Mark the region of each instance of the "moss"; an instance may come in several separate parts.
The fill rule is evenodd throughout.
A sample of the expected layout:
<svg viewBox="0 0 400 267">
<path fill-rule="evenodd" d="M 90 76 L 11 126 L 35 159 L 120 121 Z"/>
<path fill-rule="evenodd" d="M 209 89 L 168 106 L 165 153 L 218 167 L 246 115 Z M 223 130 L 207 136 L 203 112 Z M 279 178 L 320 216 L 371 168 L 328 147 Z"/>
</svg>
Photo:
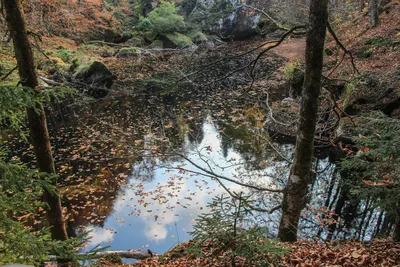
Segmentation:
<svg viewBox="0 0 400 267">
<path fill-rule="evenodd" d="M 137 47 L 145 45 L 146 41 L 145 40 L 142 36 L 135 36 L 133 37 L 126 42 L 126 44 L 134 47 Z"/>
<path fill-rule="evenodd" d="M 88 71 L 93 62 L 87 62 L 85 63 L 84 63 L 80 65 L 76 68 L 74 73 L 73 76 L 76 77 L 81 74 L 82 74 Z"/>
<path fill-rule="evenodd" d="M 379 38 L 365 38 L 364 40 L 364 44 L 366 45 L 383 46 L 390 46 L 394 44 L 394 41 L 386 38 L 377 37 Z"/>
<path fill-rule="evenodd" d="M 300 64 L 297 60 L 296 62 L 291 62 L 286 64 L 283 71 L 284 72 L 284 76 L 287 81 L 293 81 L 295 80 L 303 73 L 301 69 L 300 68 Z"/>
<path fill-rule="evenodd" d="M 165 36 L 166 38 L 171 41 L 174 45 L 184 47 L 182 46 L 187 46 L 192 44 L 192 39 L 189 37 L 183 34 L 177 32 L 173 32 L 175 33 L 165 34 Z"/>
<path fill-rule="evenodd" d="M 162 49 L 164 48 L 163 41 L 159 40 L 156 40 L 152 42 L 148 47 L 148 48 L 153 49 Z"/>
<path fill-rule="evenodd" d="M 347 83 L 343 91 L 342 96 L 343 107 L 345 108 L 351 104 L 354 100 L 355 99 L 354 94 L 353 92 L 355 91 L 357 86 L 360 81 L 360 79 L 359 77 L 355 77 L 351 79 L 349 83 Z"/>
<path fill-rule="evenodd" d="M 121 49 L 120 50 L 117 55 L 117 58 L 133 58 L 138 57 L 141 53 L 141 49 L 138 47 L 125 47 Z"/>
<path fill-rule="evenodd" d="M 356 57 L 359 59 L 364 59 L 368 58 L 372 56 L 373 50 L 370 48 L 366 46 L 359 48 L 356 52 Z"/>
<path fill-rule="evenodd" d="M 195 43 L 199 43 L 208 41 L 208 39 L 206 35 L 203 32 L 199 31 L 189 31 L 186 35 Z"/>
</svg>

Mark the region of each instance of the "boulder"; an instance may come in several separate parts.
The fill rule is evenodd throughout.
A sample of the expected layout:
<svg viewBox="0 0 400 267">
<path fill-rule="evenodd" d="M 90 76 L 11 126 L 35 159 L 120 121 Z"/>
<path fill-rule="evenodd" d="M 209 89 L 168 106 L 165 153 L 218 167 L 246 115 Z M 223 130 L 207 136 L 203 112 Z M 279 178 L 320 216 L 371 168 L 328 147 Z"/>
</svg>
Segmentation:
<svg viewBox="0 0 400 267">
<path fill-rule="evenodd" d="M 163 41 L 161 40 L 156 40 L 152 42 L 148 47 L 150 49 L 163 49 L 164 47 Z"/>
<path fill-rule="evenodd" d="M 235 8 L 234 12 L 229 15 L 223 19 L 222 27 L 222 31 L 224 35 L 235 40 L 241 40 L 246 39 L 257 34 L 257 28 L 260 18 L 260 14 L 254 14 L 254 12 L 244 7 L 238 6 L 240 7 Z"/>
<path fill-rule="evenodd" d="M 107 68 L 107 66 L 100 62 L 95 61 L 90 64 L 82 65 L 78 67 L 73 76 L 76 81 L 86 84 L 88 89 L 87 92 L 91 95 L 97 98 L 101 98 L 106 96 L 113 83 L 114 80 L 116 80 L 116 76 Z"/>
<path fill-rule="evenodd" d="M 359 76 L 351 79 L 343 91 L 342 98 L 345 114 L 350 115 L 355 115 L 365 111 L 378 110 L 389 116 L 394 110 L 400 107 L 400 96 L 397 90 L 398 86 L 395 81 L 386 78 L 384 74 L 376 71 L 366 71 Z M 393 71 L 392 77 L 396 74 Z"/>
<path fill-rule="evenodd" d="M 115 57 L 119 58 L 137 58 L 141 53 L 141 49 L 137 47 L 125 47 L 121 49 L 120 50 Z"/>
<path fill-rule="evenodd" d="M 258 25 L 260 21 L 260 13 L 253 10 L 254 9 L 247 8 L 243 5 L 253 6 L 253 0 L 236 1 L 214 0 L 198 0 L 196 5 L 187 16 L 187 20 L 191 23 L 199 25 L 202 31 L 211 34 L 220 34 L 226 38 L 238 40 L 247 38 L 258 33 Z"/>
<path fill-rule="evenodd" d="M 161 38 L 162 41 L 165 48 L 184 48 L 189 46 L 192 45 L 192 40 L 187 36 L 181 33 L 175 32 L 174 33 L 170 33 L 164 34 Z"/>
</svg>

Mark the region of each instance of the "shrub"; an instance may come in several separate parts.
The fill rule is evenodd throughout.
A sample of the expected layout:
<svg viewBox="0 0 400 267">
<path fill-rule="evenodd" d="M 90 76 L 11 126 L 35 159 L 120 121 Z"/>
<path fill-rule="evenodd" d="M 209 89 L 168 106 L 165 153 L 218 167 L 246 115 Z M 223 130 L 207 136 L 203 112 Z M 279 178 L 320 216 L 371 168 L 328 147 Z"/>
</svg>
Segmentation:
<svg viewBox="0 0 400 267">
<path fill-rule="evenodd" d="M 148 17 L 145 18 L 143 17 L 140 18 L 138 23 L 137 28 L 141 30 L 150 30 L 158 34 L 162 34 L 176 32 L 181 32 L 185 30 L 186 26 L 183 17 L 177 14 L 176 6 L 172 3 L 164 2 L 160 6 L 149 13 Z"/>
<path fill-rule="evenodd" d="M 214 198 L 212 203 L 207 206 L 210 207 L 210 213 L 201 215 L 196 221 L 193 232 L 189 233 L 193 236 L 193 242 L 187 252 L 194 253 L 201 257 L 212 257 L 219 262 L 220 266 L 225 266 L 231 263 L 233 267 L 237 259 L 242 258 L 246 258 L 246 266 L 269 266 L 286 253 L 286 249 L 279 245 L 277 241 L 266 238 L 267 231 L 265 227 L 250 227 L 244 228 L 244 225 L 249 224 L 248 218 L 253 214 L 249 205 L 249 197 L 240 194 L 234 199 L 228 198 L 223 196 Z"/>
<path fill-rule="evenodd" d="M 290 81 L 296 78 L 299 74 L 300 71 L 301 73 L 300 64 L 297 60 L 296 62 L 291 62 L 285 65 L 284 70 L 284 76 L 286 80 Z"/>
<path fill-rule="evenodd" d="M 60 58 L 66 63 L 68 63 L 70 60 L 72 55 L 72 51 L 71 50 L 67 50 L 67 49 L 62 48 L 56 52 L 56 55 Z"/>
</svg>

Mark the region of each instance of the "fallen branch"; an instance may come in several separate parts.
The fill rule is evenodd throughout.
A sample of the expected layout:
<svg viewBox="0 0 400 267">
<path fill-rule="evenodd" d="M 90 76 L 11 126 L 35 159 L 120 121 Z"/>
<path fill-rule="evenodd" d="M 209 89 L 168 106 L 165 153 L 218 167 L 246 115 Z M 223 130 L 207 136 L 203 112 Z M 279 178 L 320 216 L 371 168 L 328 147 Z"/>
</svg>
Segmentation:
<svg viewBox="0 0 400 267">
<path fill-rule="evenodd" d="M 15 71 L 18 67 L 17 65 L 16 67 L 15 67 L 12 69 L 2 78 L 0 79 L 3 81 Z"/>
<path fill-rule="evenodd" d="M 110 255 L 114 255 L 118 256 L 122 258 L 131 259 L 143 260 L 154 256 L 159 256 L 149 250 L 145 252 L 141 251 L 131 250 L 127 250 L 125 251 L 111 251 L 99 252 L 95 254 L 90 256 L 91 259 L 97 259 L 105 257 Z"/>
<path fill-rule="evenodd" d="M 128 46 L 115 43 L 106 42 L 102 41 L 89 41 L 91 42 L 87 42 L 87 44 L 91 44 L 106 45 L 112 47 L 128 47 Z"/>
<path fill-rule="evenodd" d="M 122 251 L 108 251 L 98 252 L 94 254 L 86 253 L 82 253 L 79 255 L 86 256 L 90 259 L 98 259 L 113 255 L 120 256 L 118 257 L 129 259 L 133 259 L 142 260 L 156 256 L 160 256 L 159 255 L 149 250 L 145 251 L 129 250 L 126 250 Z M 52 261 L 56 261 L 58 257 L 54 256 L 50 256 L 49 259 Z"/>
<path fill-rule="evenodd" d="M 49 85 L 54 86 L 64 86 L 64 84 L 48 79 L 42 76 L 38 76 L 38 78 L 42 80 Z"/>
</svg>

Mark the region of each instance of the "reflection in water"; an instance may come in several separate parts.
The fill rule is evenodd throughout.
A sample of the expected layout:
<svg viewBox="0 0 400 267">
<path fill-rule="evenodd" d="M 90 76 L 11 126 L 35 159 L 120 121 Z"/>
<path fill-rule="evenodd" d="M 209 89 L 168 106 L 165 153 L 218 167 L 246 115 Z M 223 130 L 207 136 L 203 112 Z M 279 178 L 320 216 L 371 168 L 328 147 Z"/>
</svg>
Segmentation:
<svg viewBox="0 0 400 267">
<path fill-rule="evenodd" d="M 156 252 L 162 253 L 178 243 L 189 239 L 188 231 L 191 231 L 194 220 L 202 213 L 207 211 L 207 204 L 215 194 L 227 194 L 224 190 L 216 181 L 199 176 L 189 172 L 199 170 L 180 159 L 173 162 L 165 162 L 160 159 L 146 158 L 141 162 L 134 165 L 133 171 L 128 183 L 121 191 L 114 205 L 114 213 L 106 219 L 103 227 L 88 226 L 88 229 L 93 230 L 93 238 L 90 243 L 90 247 L 97 245 L 110 245 L 112 250 L 139 248 L 145 245 Z M 238 177 L 245 173 L 250 177 L 265 177 L 258 171 L 248 171 L 244 169 L 242 157 L 236 152 L 230 149 L 225 156 L 222 150 L 221 137 L 210 119 L 203 126 L 204 137 L 200 144 L 193 148 L 188 140 L 185 146 L 187 157 L 194 162 L 204 168 L 212 168 L 215 172 L 228 177 Z M 240 191 L 248 191 L 237 184 L 225 183 L 232 191 Z M 188 171 L 176 170 L 184 165 Z M 258 181 L 258 184 L 268 184 L 268 181 Z"/>
</svg>

